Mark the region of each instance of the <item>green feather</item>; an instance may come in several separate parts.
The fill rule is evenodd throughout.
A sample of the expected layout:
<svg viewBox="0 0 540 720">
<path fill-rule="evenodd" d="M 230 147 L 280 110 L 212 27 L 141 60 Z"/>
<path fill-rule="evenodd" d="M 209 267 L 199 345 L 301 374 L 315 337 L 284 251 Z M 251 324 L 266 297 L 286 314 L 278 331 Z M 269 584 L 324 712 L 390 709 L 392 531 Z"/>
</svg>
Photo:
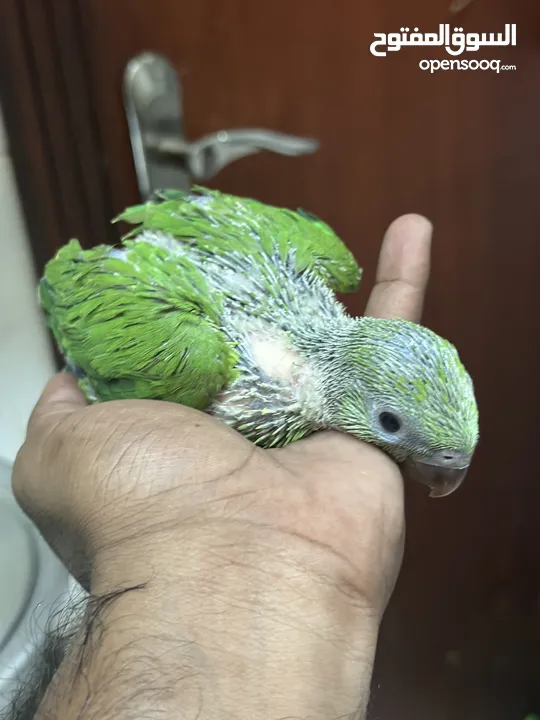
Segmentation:
<svg viewBox="0 0 540 720">
<path fill-rule="evenodd" d="M 132 237 L 150 229 L 164 232 L 187 244 L 194 245 L 214 255 L 237 252 L 263 260 L 263 255 L 271 255 L 276 249 L 283 261 L 293 250 L 295 266 L 298 272 L 309 270 L 323 279 L 333 291 L 344 293 L 353 292 L 358 288 L 362 272 L 352 254 L 328 225 L 313 215 L 301 210 L 297 212 L 266 205 L 255 200 L 228 195 L 196 186 L 193 192 L 187 194 L 180 191 L 162 191 L 155 196 L 158 201 L 128 208 L 115 219 L 136 225 L 125 237 Z"/>
<path fill-rule="evenodd" d="M 99 246 L 83 252 L 77 240 L 71 240 L 47 266 L 40 287 L 40 299 L 49 319 L 51 329 L 59 346 L 71 363 L 81 369 L 88 379 L 80 385 L 90 394 L 90 387 L 101 400 L 132 397 L 164 399 L 198 408 L 205 408 L 224 385 L 234 380 L 237 355 L 218 325 L 221 309 L 219 296 L 210 293 L 202 273 L 189 260 L 179 257 L 172 258 L 163 248 L 147 243 L 125 242 L 126 258 L 111 257 L 109 247 Z"/>
</svg>

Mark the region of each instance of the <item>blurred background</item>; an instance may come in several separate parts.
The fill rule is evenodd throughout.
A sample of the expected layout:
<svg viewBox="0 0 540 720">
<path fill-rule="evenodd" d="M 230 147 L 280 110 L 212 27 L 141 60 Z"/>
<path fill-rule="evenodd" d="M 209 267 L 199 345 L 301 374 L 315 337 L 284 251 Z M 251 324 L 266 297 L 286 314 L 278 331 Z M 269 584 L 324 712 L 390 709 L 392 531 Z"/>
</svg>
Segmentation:
<svg viewBox="0 0 540 720">
<path fill-rule="evenodd" d="M 361 313 L 373 278 L 379 243 L 388 223 L 404 212 L 422 212 L 435 223 L 433 270 L 424 323 L 456 344 L 475 382 L 480 409 L 481 442 L 466 483 L 456 494 L 439 502 L 427 499 L 421 488 L 407 488 L 408 537 L 403 570 L 382 626 L 369 717 L 380 720 L 522 720 L 528 712 L 540 712 L 540 474 L 536 460 L 538 437 L 540 297 L 540 4 L 535 0 L 475 0 L 450 4 L 448 0 L 333 0 L 229 0 L 219 3 L 208 0 L 0 0 L 0 99 L 5 128 L 0 140 L 0 455 L 11 462 L 23 437 L 26 418 L 56 362 L 37 304 L 35 286 L 45 262 L 72 236 L 85 246 L 118 240 L 119 229 L 109 223 L 114 215 L 160 186 L 185 187 L 194 182 L 282 206 L 311 210 L 333 226 L 366 269 L 360 294 L 344 299 L 352 313 Z M 516 46 L 486 46 L 462 56 L 514 66 L 514 70 L 421 70 L 420 62 L 452 58 L 443 47 L 406 47 L 378 58 L 369 51 L 375 33 L 394 33 L 405 27 L 435 33 L 443 23 L 467 32 L 504 33 L 506 23 L 517 25 Z M 28 579 L 17 605 L 1 575 L 10 569 L 0 564 L 0 594 L 11 598 L 11 618 L 28 612 L 38 599 Z M 11 534 L 0 530 L 0 543 L 10 543 Z M 65 591 L 65 579 L 54 581 L 59 593 Z M 43 564 L 40 577 L 52 576 Z"/>
</svg>

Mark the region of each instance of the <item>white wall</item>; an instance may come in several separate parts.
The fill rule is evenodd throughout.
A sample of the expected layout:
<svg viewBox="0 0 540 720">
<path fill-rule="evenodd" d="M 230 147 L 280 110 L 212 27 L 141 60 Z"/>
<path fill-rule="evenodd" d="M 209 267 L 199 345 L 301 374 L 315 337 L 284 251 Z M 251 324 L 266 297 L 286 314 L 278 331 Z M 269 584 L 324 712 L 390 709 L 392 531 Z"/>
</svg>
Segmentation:
<svg viewBox="0 0 540 720">
<path fill-rule="evenodd" d="M 14 177 L 7 139 L 0 115 L 0 457 L 12 461 L 24 438 L 27 419 L 46 381 L 54 372 L 53 358 L 42 315 L 37 300 L 36 278 Z"/>
</svg>

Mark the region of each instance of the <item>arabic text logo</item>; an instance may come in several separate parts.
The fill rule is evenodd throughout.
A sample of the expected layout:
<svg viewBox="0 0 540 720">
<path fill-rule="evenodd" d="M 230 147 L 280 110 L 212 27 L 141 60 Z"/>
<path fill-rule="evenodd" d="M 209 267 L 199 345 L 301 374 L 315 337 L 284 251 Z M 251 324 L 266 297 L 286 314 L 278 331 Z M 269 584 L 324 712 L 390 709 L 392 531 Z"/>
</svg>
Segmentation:
<svg viewBox="0 0 540 720">
<path fill-rule="evenodd" d="M 388 52 L 400 51 L 403 47 L 413 46 L 424 47 L 444 47 L 450 55 L 457 56 L 465 52 L 476 52 L 482 47 L 488 46 L 499 47 L 516 45 L 516 24 L 505 24 L 505 33 L 464 33 L 463 28 L 455 27 L 452 33 L 449 24 L 440 24 L 438 33 L 420 33 L 416 26 L 411 34 L 409 28 L 402 27 L 399 33 L 373 33 L 376 39 L 371 43 L 370 50 L 373 55 L 385 57 Z M 386 49 L 379 50 L 381 47 Z"/>
</svg>

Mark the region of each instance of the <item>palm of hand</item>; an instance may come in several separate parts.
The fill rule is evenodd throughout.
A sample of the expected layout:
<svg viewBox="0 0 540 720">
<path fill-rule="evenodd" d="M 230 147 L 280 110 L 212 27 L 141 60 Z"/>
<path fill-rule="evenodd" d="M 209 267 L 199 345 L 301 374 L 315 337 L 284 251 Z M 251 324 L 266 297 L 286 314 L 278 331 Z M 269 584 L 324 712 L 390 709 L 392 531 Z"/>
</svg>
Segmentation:
<svg viewBox="0 0 540 720">
<path fill-rule="evenodd" d="M 316 552 L 322 575 L 332 563 L 332 572 L 370 608 L 383 608 L 395 582 L 401 559 L 404 526 L 402 481 L 398 468 L 380 451 L 339 433 L 323 432 L 279 450 L 262 451 L 225 425 L 203 414 L 177 405 L 152 401 L 116 401 L 88 407 L 71 377 L 66 375 L 55 378 L 45 391 L 29 423 L 27 439 L 18 456 L 14 473 L 14 489 L 21 503 L 37 523 L 50 543 L 84 583 L 85 579 L 66 555 L 68 525 L 84 529 L 84 548 L 90 554 L 131 542 L 134 538 L 182 527 L 182 534 L 205 523 L 216 525 L 239 523 L 290 538 Z M 407 216 L 393 223 L 386 235 L 380 259 L 377 282 L 365 313 L 378 316 L 419 319 L 429 268 L 430 225 L 421 217 Z M 63 523 L 60 536 L 54 528 Z"/>
</svg>

